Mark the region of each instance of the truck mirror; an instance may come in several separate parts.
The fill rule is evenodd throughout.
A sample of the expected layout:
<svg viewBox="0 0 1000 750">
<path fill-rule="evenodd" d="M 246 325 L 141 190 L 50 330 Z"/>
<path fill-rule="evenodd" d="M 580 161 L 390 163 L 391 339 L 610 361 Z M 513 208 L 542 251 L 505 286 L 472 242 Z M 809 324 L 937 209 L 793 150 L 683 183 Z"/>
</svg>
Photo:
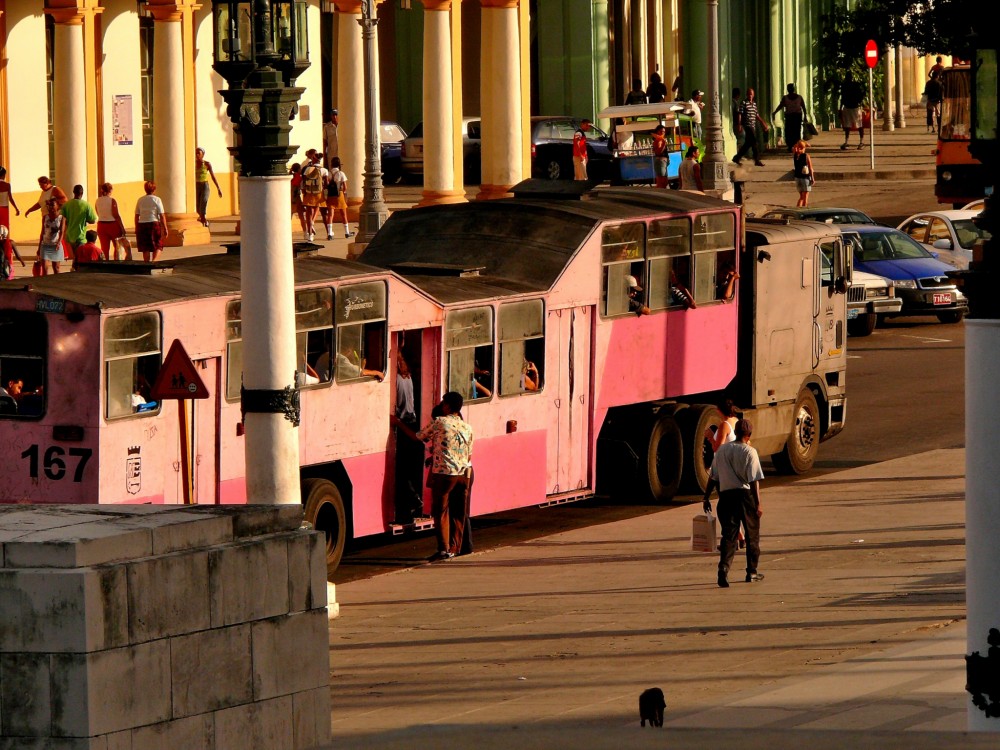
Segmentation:
<svg viewBox="0 0 1000 750">
<path fill-rule="evenodd" d="M 841 294 L 846 294 L 848 290 L 849 286 L 849 282 L 845 276 L 838 276 L 835 281 L 834 288 L 836 293 Z"/>
</svg>

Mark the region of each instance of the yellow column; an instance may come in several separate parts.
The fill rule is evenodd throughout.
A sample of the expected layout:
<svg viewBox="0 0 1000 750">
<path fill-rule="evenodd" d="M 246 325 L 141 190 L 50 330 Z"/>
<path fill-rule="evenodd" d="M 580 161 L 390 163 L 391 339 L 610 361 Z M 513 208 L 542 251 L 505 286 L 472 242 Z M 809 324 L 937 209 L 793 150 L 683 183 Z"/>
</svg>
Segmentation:
<svg viewBox="0 0 1000 750">
<path fill-rule="evenodd" d="M 455 190 L 455 119 L 453 115 L 453 93 L 450 18 L 451 0 L 423 0 L 424 10 L 423 91 L 423 162 L 424 184 L 423 197 L 419 205 L 428 205 L 464 202 L 464 190 Z"/>
<path fill-rule="evenodd" d="M 357 221 L 357 208 L 362 202 L 363 196 L 365 148 L 364 72 L 363 68 L 362 31 L 359 22 L 361 18 L 361 0 L 334 0 L 336 8 L 337 46 L 336 72 L 337 76 L 337 107 L 339 114 L 338 138 L 339 154 L 344 172 L 348 176 L 347 199 L 352 221 Z"/>
<path fill-rule="evenodd" d="M 148 0 L 148 7 L 156 23 L 154 30 L 153 110 L 155 120 L 153 152 L 154 174 L 158 195 L 163 202 L 170 232 L 164 244 L 171 246 L 206 244 L 212 240 L 209 230 L 200 224 L 194 211 L 194 184 L 193 165 L 195 145 L 193 141 L 193 83 L 190 72 L 194 68 L 191 27 L 194 4 L 169 0 Z"/>
<path fill-rule="evenodd" d="M 483 175 L 481 189 L 476 199 L 484 200 L 509 196 L 511 187 L 521 181 L 523 172 L 523 143 L 520 26 L 518 0 L 482 0 L 482 57 L 481 84 L 483 111 L 482 132 Z"/>
</svg>

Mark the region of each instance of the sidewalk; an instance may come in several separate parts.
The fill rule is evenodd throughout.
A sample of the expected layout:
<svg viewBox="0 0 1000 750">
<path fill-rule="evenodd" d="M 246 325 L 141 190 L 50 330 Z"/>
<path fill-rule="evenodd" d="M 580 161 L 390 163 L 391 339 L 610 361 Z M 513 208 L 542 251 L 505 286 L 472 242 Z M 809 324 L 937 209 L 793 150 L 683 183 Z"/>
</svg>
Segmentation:
<svg viewBox="0 0 1000 750">
<path fill-rule="evenodd" d="M 742 584 L 735 565 L 729 590 L 715 585 L 716 556 L 689 552 L 690 525 L 696 506 L 669 508 L 657 514 L 579 530 L 338 586 L 341 617 L 331 622 L 332 715 L 336 748 L 533 748 L 708 747 L 738 741 L 742 748 L 885 748 L 996 747 L 996 738 L 964 735 L 967 696 L 964 692 L 964 451 L 938 451 L 829 474 L 770 489 L 765 480 L 761 570 L 767 579 L 758 584 Z M 639 729 L 637 695 L 651 685 L 663 688 L 668 704 L 664 729 Z"/>
</svg>

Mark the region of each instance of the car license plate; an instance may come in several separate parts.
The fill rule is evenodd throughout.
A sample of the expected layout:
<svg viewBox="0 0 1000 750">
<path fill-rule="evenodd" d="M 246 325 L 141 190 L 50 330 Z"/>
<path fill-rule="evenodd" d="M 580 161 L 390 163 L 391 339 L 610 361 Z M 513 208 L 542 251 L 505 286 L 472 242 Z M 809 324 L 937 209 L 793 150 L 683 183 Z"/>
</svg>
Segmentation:
<svg viewBox="0 0 1000 750">
<path fill-rule="evenodd" d="M 854 320 L 858 318 L 860 313 L 860 309 L 849 309 L 847 312 L 847 320 Z"/>
<path fill-rule="evenodd" d="M 948 305 L 952 304 L 952 295 L 949 293 L 933 293 L 933 305 Z"/>
</svg>

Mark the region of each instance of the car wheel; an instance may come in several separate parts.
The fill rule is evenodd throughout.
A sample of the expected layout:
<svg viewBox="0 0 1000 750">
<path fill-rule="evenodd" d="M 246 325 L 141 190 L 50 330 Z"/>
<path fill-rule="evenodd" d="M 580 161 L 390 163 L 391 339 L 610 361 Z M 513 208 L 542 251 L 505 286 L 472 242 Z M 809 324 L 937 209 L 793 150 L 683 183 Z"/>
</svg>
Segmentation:
<svg viewBox="0 0 1000 750">
<path fill-rule="evenodd" d="M 847 329 L 850 336 L 860 337 L 869 336 L 875 330 L 877 322 L 877 315 L 873 313 L 861 314 L 854 320 L 847 321 Z"/>
<path fill-rule="evenodd" d="M 545 166 L 545 176 L 551 180 L 559 180 L 562 175 L 562 166 L 558 160 L 554 159 L 550 159 Z"/>
<path fill-rule="evenodd" d="M 953 311 L 951 312 L 946 312 L 940 313 L 936 316 L 941 323 L 948 324 L 960 323 L 965 315 L 962 311 Z"/>
</svg>

